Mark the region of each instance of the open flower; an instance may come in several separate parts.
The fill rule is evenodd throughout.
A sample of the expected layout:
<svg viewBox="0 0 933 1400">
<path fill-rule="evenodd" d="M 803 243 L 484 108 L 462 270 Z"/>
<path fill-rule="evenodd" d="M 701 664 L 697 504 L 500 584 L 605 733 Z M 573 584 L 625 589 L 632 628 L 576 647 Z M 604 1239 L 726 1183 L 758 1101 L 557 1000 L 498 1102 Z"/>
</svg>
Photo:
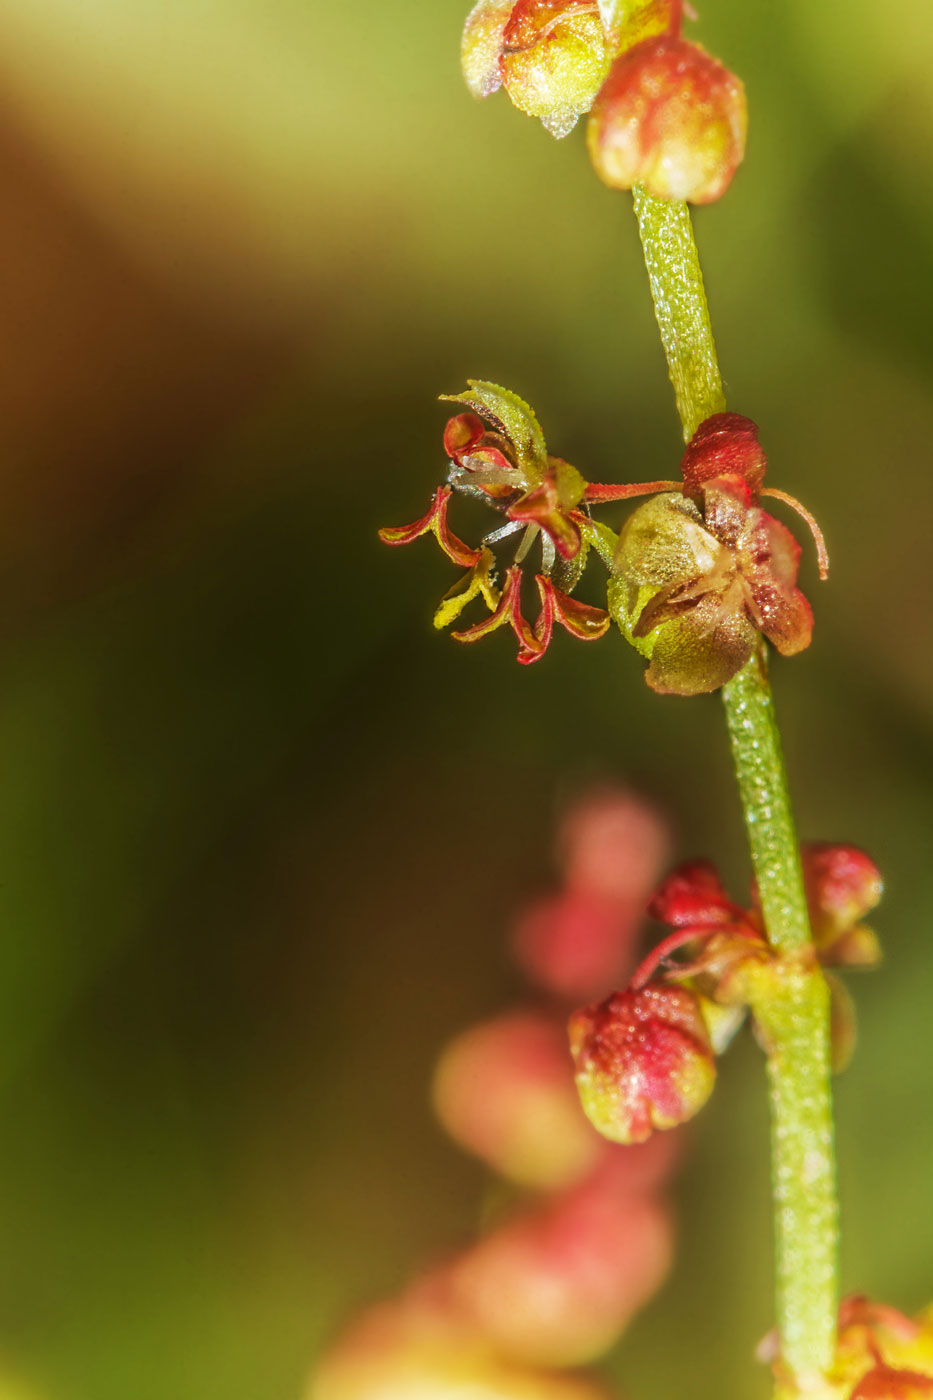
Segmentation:
<svg viewBox="0 0 933 1400">
<path fill-rule="evenodd" d="M 380 530 L 380 539 L 391 545 L 405 544 L 432 532 L 448 557 L 469 571 L 444 597 L 435 612 L 435 627 L 447 627 L 476 598 L 484 600 L 490 616 L 452 634 L 460 642 L 471 643 L 504 626 L 511 627 L 518 642 L 518 660 L 525 665 L 540 659 L 550 643 L 555 623 L 581 641 L 597 640 L 609 630 L 609 613 L 570 597 L 585 567 L 591 542 L 600 543 L 599 535 L 584 506 L 587 482 L 568 462 L 548 454 L 542 431 L 531 408 L 513 392 L 485 381 L 471 380 L 465 394 L 443 397 L 465 408 L 447 422 L 443 442 L 449 461 L 449 484 L 437 489 L 430 511 L 411 525 Z M 452 493 L 476 497 L 506 520 L 486 535 L 478 548 L 472 548 L 453 534 L 446 519 Z M 534 575 L 540 609 L 533 625 L 523 613 L 523 565 L 535 545 L 540 545 L 541 570 Z M 518 535 L 518 548 L 499 591 L 491 546 Z"/>
<path fill-rule="evenodd" d="M 462 43 L 462 66 L 467 85 L 475 97 L 486 97 L 503 85 L 516 108 L 539 119 L 556 138 L 568 134 L 581 114 L 589 111 L 616 55 L 648 36 L 663 32 L 679 14 L 678 0 L 533 0 L 481 0 L 467 17 Z"/>
<path fill-rule="evenodd" d="M 621 532 L 609 594 L 610 610 L 625 636 L 651 662 L 645 677 L 651 687 L 663 693 L 691 695 L 718 689 L 750 659 L 760 632 L 784 655 L 792 655 L 810 645 L 813 612 L 796 584 L 800 547 L 787 528 L 760 507 L 761 496 L 773 496 L 793 506 L 808 523 L 816 539 L 822 577 L 826 576 L 828 561 L 821 534 L 811 516 L 786 493 L 762 488 L 765 460 L 752 420 L 731 413 L 715 415 L 702 424 L 683 455 L 683 484 L 660 482 L 624 487 L 589 487 L 588 501 L 619 499 L 659 490 L 664 492 L 636 509 Z"/>
</svg>

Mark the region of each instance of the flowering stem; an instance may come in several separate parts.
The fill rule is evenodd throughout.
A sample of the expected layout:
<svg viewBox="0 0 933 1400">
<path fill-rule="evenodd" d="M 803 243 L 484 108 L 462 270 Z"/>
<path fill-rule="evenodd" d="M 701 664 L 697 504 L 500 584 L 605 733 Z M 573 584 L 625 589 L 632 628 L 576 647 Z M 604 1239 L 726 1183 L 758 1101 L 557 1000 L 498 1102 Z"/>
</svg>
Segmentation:
<svg viewBox="0 0 933 1400">
<path fill-rule="evenodd" d="M 690 440 L 699 425 L 709 416 L 725 409 L 725 401 L 699 261 L 687 204 L 656 199 L 637 186 L 634 191 L 634 204 L 655 311 L 686 442 Z"/>
<path fill-rule="evenodd" d="M 829 1056 L 829 997 L 826 983 L 814 959 L 797 839 L 762 644 L 762 650 L 723 689 L 725 710 L 754 869 L 769 941 L 782 957 L 775 980 L 753 1012 L 767 1049 L 772 1121 L 772 1174 L 776 1245 L 777 1318 L 783 1366 L 802 1389 L 829 1367 L 833 1356 L 837 1299 L 836 1260 L 838 1230 Z M 634 201 L 656 315 L 686 441 L 706 417 L 725 409 L 724 395 L 689 211 L 686 204 L 658 200 L 636 187 Z"/>
</svg>

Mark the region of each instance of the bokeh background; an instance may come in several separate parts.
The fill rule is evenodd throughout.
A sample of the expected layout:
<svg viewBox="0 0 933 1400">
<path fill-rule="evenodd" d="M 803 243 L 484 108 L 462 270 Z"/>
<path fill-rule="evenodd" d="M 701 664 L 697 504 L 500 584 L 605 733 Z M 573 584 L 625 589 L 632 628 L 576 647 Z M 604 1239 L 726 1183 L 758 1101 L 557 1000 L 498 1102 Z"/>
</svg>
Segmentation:
<svg viewBox="0 0 933 1400">
<path fill-rule="evenodd" d="M 425 1085 L 441 1042 L 515 993 L 503 938 L 517 906 L 549 883 L 552 822 L 567 794 L 604 777 L 640 785 L 669 811 L 678 855 L 712 854 L 741 890 L 748 873 L 717 701 L 659 700 L 643 687 L 640 661 L 618 641 L 581 649 L 561 635 L 543 665 L 524 671 L 504 638 L 462 650 L 430 629 L 431 608 L 453 575 L 430 545 L 390 554 L 375 543 L 376 526 L 418 516 L 441 470 L 439 393 L 476 374 L 511 385 L 537 407 L 552 447 L 597 480 L 671 474 L 679 441 L 627 199 L 597 185 L 577 133 L 559 145 L 500 97 L 478 106 L 461 89 L 456 51 L 466 0 L 0 0 L 0 1346 L 11 1395 L 50 1400 L 297 1400 L 315 1352 L 354 1304 L 398 1287 L 424 1259 L 472 1230 L 484 1177 L 432 1124 Z M 873 0 L 706 0 L 697 36 L 746 79 L 753 114 L 748 159 L 727 199 L 696 219 L 731 405 L 759 420 L 776 482 L 803 499 L 825 526 L 834 564 L 826 586 L 804 565 L 817 610 L 816 645 L 774 674 L 804 836 L 863 843 L 887 871 L 884 970 L 857 985 L 863 1040 L 838 1090 L 845 1282 L 912 1309 L 931 1296 L 933 1140 L 930 586 L 933 135 L 928 76 L 933 10 L 916 0 L 888 13 Z M 766 1120 L 758 1052 L 744 1039 L 731 1053 L 679 1184 L 680 1256 L 674 1278 L 628 1334 L 610 1366 L 639 1400 L 764 1396 L 750 1347 L 770 1324 Z"/>
</svg>

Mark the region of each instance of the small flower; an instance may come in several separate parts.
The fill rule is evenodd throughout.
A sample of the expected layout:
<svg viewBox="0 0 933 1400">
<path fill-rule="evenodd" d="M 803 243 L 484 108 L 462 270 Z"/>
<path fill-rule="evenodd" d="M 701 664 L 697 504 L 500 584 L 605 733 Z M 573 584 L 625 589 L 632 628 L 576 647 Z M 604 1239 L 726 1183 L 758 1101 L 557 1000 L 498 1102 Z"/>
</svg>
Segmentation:
<svg viewBox="0 0 933 1400">
<path fill-rule="evenodd" d="M 449 483 L 437 489 L 430 511 L 411 525 L 380 530 L 380 539 L 391 545 L 405 544 L 432 532 L 447 556 L 470 571 L 444 596 L 433 618 L 437 628 L 448 626 L 474 599 L 483 598 L 491 616 L 452 634 L 459 642 L 472 643 L 503 626 L 510 626 L 518 640 L 518 661 L 527 665 L 539 659 L 546 652 L 556 622 L 578 640 L 595 641 L 609 630 L 609 613 L 570 597 L 585 567 L 591 542 L 606 550 L 584 506 L 587 482 L 568 462 L 548 454 L 541 429 L 531 408 L 512 392 L 485 381 L 471 380 L 466 394 L 443 397 L 469 410 L 452 416 L 444 430 L 444 445 L 449 461 Z M 507 522 L 487 534 L 478 549 L 467 545 L 449 530 L 447 511 L 453 493 L 473 496 L 503 516 Z M 523 563 L 536 543 L 541 545 L 541 570 L 535 577 L 540 610 L 533 626 L 522 611 Z M 514 535 L 521 536 L 514 562 L 507 570 L 501 592 L 496 583 L 494 557 L 490 547 Z"/>
<path fill-rule="evenodd" d="M 569 1035 L 578 1089 L 584 1109 L 594 1126 L 613 1142 L 628 1143 L 645 1141 L 655 1129 L 670 1128 L 692 1117 L 707 1101 L 715 1080 L 714 1056 L 697 996 L 685 988 L 649 984 L 638 989 L 614 993 L 604 1002 L 579 1009 L 570 1020 Z"/>
<path fill-rule="evenodd" d="M 720 1054 L 743 1019 L 746 1006 L 761 1007 L 770 995 L 773 977 L 780 974 L 780 960 L 768 945 L 755 889 L 753 906 L 745 910 L 730 901 L 712 864 L 700 861 L 683 864 L 664 881 L 649 905 L 649 913 L 675 930 L 648 955 L 634 975 L 631 987 L 639 987 L 658 974 L 666 981 L 689 986 L 702 995 L 701 1004 L 715 1052 Z M 821 844 L 803 845 L 801 855 L 816 956 L 826 966 L 873 967 L 881 957 L 875 933 L 857 922 L 880 899 L 881 876 L 869 857 L 852 846 Z M 837 1073 L 846 1067 L 854 1051 L 856 1036 L 855 1007 L 847 990 L 835 976 L 827 974 L 831 1000 L 831 1036 L 833 1067 Z"/>
<path fill-rule="evenodd" d="M 627 639 L 651 661 L 646 676 L 649 686 L 663 693 L 691 695 L 715 690 L 732 677 L 751 657 L 760 631 L 784 655 L 792 655 L 810 645 L 813 612 L 796 584 L 800 548 L 790 531 L 757 504 L 762 496 L 774 496 L 793 506 L 809 524 L 817 542 L 821 576 L 826 577 L 828 561 L 820 532 L 811 516 L 787 494 L 762 487 L 765 460 L 754 423 L 738 414 L 721 414 L 703 423 L 686 449 L 682 465 L 683 483 L 679 495 L 666 490 L 676 484 L 659 482 L 617 488 L 596 486 L 588 488 L 587 499 L 605 501 L 661 490 L 665 493 L 639 507 L 624 525 L 615 559 L 616 576 L 610 583 L 610 610 Z"/>
<path fill-rule="evenodd" d="M 589 111 L 616 55 L 649 35 L 662 33 L 679 13 L 676 0 L 603 0 L 599 3 L 574 0 L 481 0 L 467 18 L 462 41 L 462 66 L 467 85 L 475 97 L 486 97 L 503 85 L 516 108 L 540 119 L 553 136 L 567 136 L 581 114 Z"/>
<path fill-rule="evenodd" d="M 665 979 L 686 983 L 702 995 L 701 1006 L 716 1054 L 722 1053 L 743 1019 L 745 1006 L 755 994 L 757 973 L 773 960 L 758 912 L 741 908 L 730 901 L 712 864 L 697 860 L 680 866 L 662 884 L 649 905 L 649 914 L 675 929 L 645 959 L 633 978 L 633 986 L 641 985 L 661 967 Z M 737 1009 L 741 1014 L 720 1015 L 721 1008 Z M 674 961 L 674 953 L 686 955 Z"/>
<path fill-rule="evenodd" d="M 706 204 L 723 195 L 744 155 L 747 117 L 744 89 L 741 81 L 698 46 L 672 34 L 646 39 L 617 59 L 594 104 L 588 127 L 588 148 L 598 175 L 610 187 L 627 190 L 639 185 L 658 198 Z"/>
</svg>

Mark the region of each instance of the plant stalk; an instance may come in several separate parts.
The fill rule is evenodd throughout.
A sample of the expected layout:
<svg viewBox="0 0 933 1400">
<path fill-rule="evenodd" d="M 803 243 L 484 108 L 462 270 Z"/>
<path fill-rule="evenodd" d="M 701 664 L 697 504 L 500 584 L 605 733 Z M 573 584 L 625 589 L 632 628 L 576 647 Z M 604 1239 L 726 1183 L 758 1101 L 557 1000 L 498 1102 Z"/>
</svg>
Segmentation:
<svg viewBox="0 0 933 1400">
<path fill-rule="evenodd" d="M 722 690 L 731 747 L 767 935 L 773 948 L 782 956 L 767 995 L 752 1009 L 767 1052 L 772 1124 L 772 1186 L 775 1224 L 777 1320 L 783 1366 L 801 1390 L 815 1384 L 831 1364 L 836 1339 L 838 1220 L 830 1081 L 829 992 L 814 956 L 796 834 L 762 643 L 760 651 Z M 686 441 L 705 418 L 724 409 L 725 400 L 691 220 L 687 204 L 658 200 L 636 187 L 634 202 L 656 316 Z"/>
</svg>

